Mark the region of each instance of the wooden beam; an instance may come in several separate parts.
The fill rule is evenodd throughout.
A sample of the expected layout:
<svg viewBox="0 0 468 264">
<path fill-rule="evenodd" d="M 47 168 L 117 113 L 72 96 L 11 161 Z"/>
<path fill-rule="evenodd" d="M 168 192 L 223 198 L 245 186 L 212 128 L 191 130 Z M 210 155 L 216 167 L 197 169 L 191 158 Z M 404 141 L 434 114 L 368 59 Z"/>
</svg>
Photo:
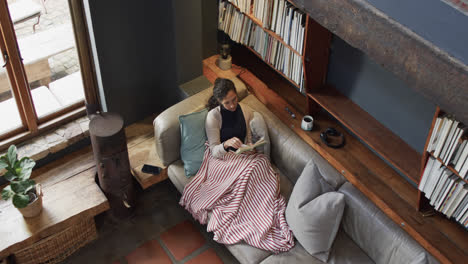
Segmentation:
<svg viewBox="0 0 468 264">
<path fill-rule="evenodd" d="M 313 19 L 354 47 L 362 51 L 383 67 L 404 81 L 411 87 L 447 112 L 454 114 L 458 121 L 468 124 L 468 109 L 466 105 L 468 98 L 468 65 L 453 57 L 433 44 L 392 19 L 364 0 L 335 0 L 321 1 L 289 0 L 295 5 L 306 11 Z"/>
</svg>

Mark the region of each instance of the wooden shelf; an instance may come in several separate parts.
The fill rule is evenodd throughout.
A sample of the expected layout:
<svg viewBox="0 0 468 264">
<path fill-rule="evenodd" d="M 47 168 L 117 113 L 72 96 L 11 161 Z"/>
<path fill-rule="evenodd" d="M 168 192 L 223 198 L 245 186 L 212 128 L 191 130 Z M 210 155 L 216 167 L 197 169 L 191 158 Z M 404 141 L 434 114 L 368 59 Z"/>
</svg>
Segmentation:
<svg viewBox="0 0 468 264">
<path fill-rule="evenodd" d="M 314 131 L 307 132 L 300 129 L 300 113 L 280 96 L 267 87 L 263 81 L 244 69 L 237 67 L 233 67 L 232 71 L 249 86 L 258 99 L 283 122 L 339 171 L 356 187 L 374 203 L 388 216 L 433 255 L 442 262 L 463 263 L 466 259 L 466 252 L 468 252 L 468 233 L 455 223 L 439 216 L 423 218 L 417 210 L 417 189 L 397 174 L 391 167 L 378 157 L 362 143 L 347 132 L 343 131 L 347 141 L 346 145 L 340 149 L 332 149 L 323 144 L 320 139 L 320 131 L 330 126 L 339 127 L 339 123 L 330 119 L 327 115 L 314 115 Z M 298 116 L 293 120 L 285 110 L 286 106 Z M 268 79 L 268 75 L 262 77 Z"/>
<path fill-rule="evenodd" d="M 429 155 L 436 159 L 441 163 L 442 163 L 442 165 L 449 169 L 449 170 L 459 177 L 464 181 L 467 183 L 468 183 L 468 180 L 466 180 L 460 175 L 458 171 L 456 171 L 452 165 L 448 165 L 443 162 L 439 157 L 435 157 L 433 154 L 433 152 L 430 152 Z"/>
<path fill-rule="evenodd" d="M 297 54 L 298 56 L 302 57 L 302 55 L 296 50 L 291 46 L 284 41 L 281 36 L 280 36 L 271 30 L 264 27 L 262 22 L 256 18 L 256 17 L 251 14 L 241 12 L 239 7 L 238 7 L 234 4 L 230 2 L 228 3 L 230 4 L 237 9 L 246 16 L 259 26 L 266 32 L 271 36 L 279 41 L 285 46 L 293 52 Z"/>
<path fill-rule="evenodd" d="M 274 67 L 274 66 L 267 62 L 263 60 L 262 56 L 258 53 L 252 48 L 248 46 L 244 46 L 248 49 L 258 57 L 265 63 L 286 79 L 293 85 L 299 89 L 300 89 L 300 85 L 295 82 L 282 72 Z"/>
<path fill-rule="evenodd" d="M 282 74 L 272 67 L 267 67 L 268 64 L 259 57 L 253 52 L 243 45 L 235 45 L 232 49 L 233 64 L 242 65 L 245 69 L 255 73 L 257 77 L 270 87 L 278 94 L 284 98 L 289 104 L 293 105 L 304 115 L 307 111 L 307 101 L 302 93 L 300 93 L 297 89 L 289 80 L 285 79 L 283 74 Z M 214 62 L 213 57 L 205 60 L 204 62 L 210 62 L 206 65 L 213 65 L 212 68 L 216 69 L 217 67 L 212 63 Z M 232 71 L 239 73 L 240 71 L 236 69 Z"/>
<path fill-rule="evenodd" d="M 415 184 L 419 183 L 419 178 L 421 155 L 412 148 L 405 142 L 360 107 L 331 86 L 327 86 L 320 91 L 308 93 L 308 97 L 316 102 L 350 130 L 379 154 L 409 178 Z"/>
</svg>

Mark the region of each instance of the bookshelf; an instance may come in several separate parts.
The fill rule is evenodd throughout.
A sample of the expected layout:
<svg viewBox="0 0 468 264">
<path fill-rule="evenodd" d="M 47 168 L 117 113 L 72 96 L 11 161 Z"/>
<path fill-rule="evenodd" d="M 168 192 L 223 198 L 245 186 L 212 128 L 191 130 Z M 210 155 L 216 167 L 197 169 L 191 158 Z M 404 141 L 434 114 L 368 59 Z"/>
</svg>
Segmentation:
<svg viewBox="0 0 468 264">
<path fill-rule="evenodd" d="M 467 207 L 468 199 L 468 177 L 466 172 L 462 169 L 467 159 L 466 155 L 462 154 L 466 144 L 466 139 L 464 135 L 467 129 L 464 125 L 457 122 L 452 117 L 448 116 L 437 106 L 433 119 L 430 131 L 427 138 L 421 163 L 420 179 L 418 186 L 418 209 L 424 212 L 437 214 L 439 217 L 448 218 L 466 228 L 468 221 L 462 221 L 464 213 L 462 209 Z M 444 125 L 442 121 L 446 119 L 455 121 L 444 131 Z"/>
<path fill-rule="evenodd" d="M 430 204 L 420 194 L 417 187 L 421 176 L 421 171 L 431 153 L 420 154 L 400 138 L 352 101 L 326 82 L 329 52 L 332 35 L 328 30 L 316 22 L 307 15 L 305 22 L 304 42 L 301 56 L 304 82 L 304 89 L 300 91 L 300 86 L 269 62 L 258 52 L 247 44 L 242 43 L 234 45 L 232 52 L 233 63 L 242 67 L 234 70 L 257 97 L 261 101 L 273 112 L 350 181 L 355 186 L 372 201 L 388 216 L 405 230 L 427 250 L 442 262 L 456 263 L 465 258 L 468 251 L 468 234 L 464 228 L 438 213 L 430 217 L 423 217 L 421 205 Z M 329 149 L 320 140 L 320 132 L 328 127 L 336 127 L 345 134 L 347 142 L 342 149 Z M 310 113 L 314 118 L 314 129 L 310 133 L 300 130 L 300 118 L 291 119 L 285 108 L 286 107 L 295 112 L 297 117 Z M 261 27 L 270 36 L 281 41 L 281 36 L 272 31 L 264 28 L 261 22 L 253 16 L 251 7 L 245 17 L 251 18 L 254 24 Z M 291 46 L 284 43 L 287 48 L 293 50 Z M 246 70 L 256 75 L 252 77 Z M 215 61 L 206 64 L 211 66 Z M 406 175 L 404 179 L 400 174 Z M 368 150 L 368 146 L 374 151 Z"/>
</svg>

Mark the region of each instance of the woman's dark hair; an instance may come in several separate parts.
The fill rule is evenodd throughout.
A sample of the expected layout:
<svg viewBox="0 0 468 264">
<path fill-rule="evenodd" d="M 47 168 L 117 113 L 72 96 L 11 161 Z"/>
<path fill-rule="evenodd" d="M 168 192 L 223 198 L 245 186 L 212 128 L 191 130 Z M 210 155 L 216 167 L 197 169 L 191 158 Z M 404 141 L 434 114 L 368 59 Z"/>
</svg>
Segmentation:
<svg viewBox="0 0 468 264">
<path fill-rule="evenodd" d="M 206 103 L 206 107 L 210 110 L 218 106 L 220 100 L 221 102 L 232 89 L 237 94 L 234 83 L 231 80 L 222 78 L 217 78 L 215 81 L 213 90 L 213 94 L 209 99 L 207 105 Z"/>
</svg>

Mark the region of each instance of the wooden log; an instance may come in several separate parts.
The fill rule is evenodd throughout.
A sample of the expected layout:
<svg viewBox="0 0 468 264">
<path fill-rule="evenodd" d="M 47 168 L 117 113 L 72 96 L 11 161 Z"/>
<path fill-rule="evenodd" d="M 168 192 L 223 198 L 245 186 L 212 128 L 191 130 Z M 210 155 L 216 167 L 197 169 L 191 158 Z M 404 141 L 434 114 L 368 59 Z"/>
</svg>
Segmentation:
<svg viewBox="0 0 468 264">
<path fill-rule="evenodd" d="M 119 115 L 112 113 L 103 113 L 98 115 L 93 116 L 90 122 L 89 127 L 90 135 L 97 168 L 99 183 L 104 193 L 107 197 L 109 201 L 112 215 L 119 218 L 123 218 L 129 216 L 132 212 L 135 205 L 135 192 L 131 174 L 123 119 Z"/>
</svg>

